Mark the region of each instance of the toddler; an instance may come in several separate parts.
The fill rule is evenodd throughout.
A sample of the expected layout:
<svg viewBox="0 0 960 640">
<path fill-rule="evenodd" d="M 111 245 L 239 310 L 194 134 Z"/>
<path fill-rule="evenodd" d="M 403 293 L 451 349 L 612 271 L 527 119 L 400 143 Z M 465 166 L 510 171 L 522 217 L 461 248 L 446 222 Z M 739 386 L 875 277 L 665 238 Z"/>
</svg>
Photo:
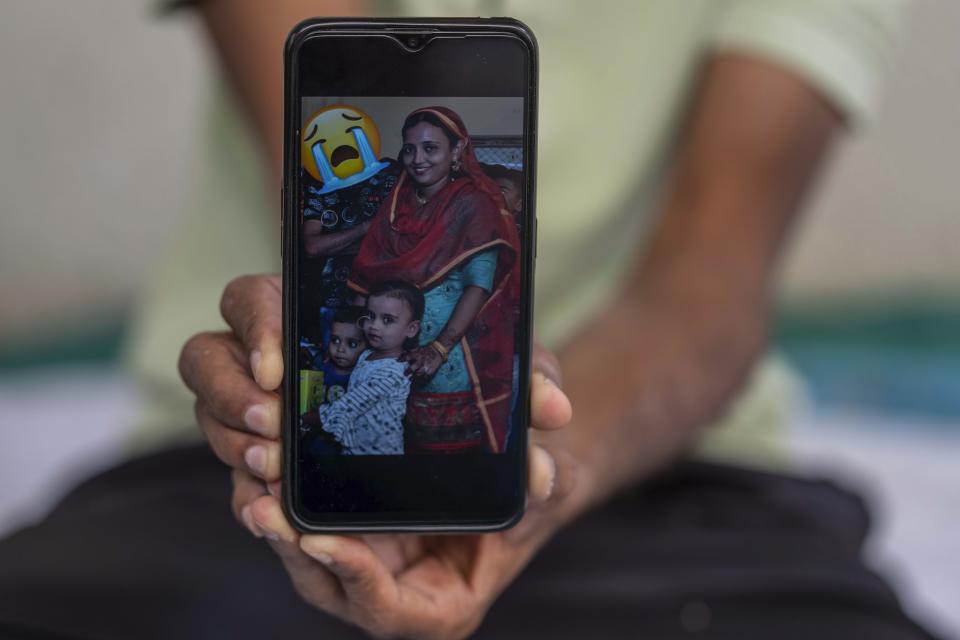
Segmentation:
<svg viewBox="0 0 960 640">
<path fill-rule="evenodd" d="M 403 454 L 403 422 L 411 383 L 405 372 L 406 364 L 397 360 L 405 349 L 415 346 L 424 309 L 423 293 L 413 285 L 403 281 L 389 281 L 371 286 L 365 305 L 365 317 L 361 322 L 368 349 L 360 355 L 350 377 L 346 393 L 331 404 L 319 406 L 319 414 L 323 429 L 340 443 L 343 453 L 352 455 Z"/>
</svg>

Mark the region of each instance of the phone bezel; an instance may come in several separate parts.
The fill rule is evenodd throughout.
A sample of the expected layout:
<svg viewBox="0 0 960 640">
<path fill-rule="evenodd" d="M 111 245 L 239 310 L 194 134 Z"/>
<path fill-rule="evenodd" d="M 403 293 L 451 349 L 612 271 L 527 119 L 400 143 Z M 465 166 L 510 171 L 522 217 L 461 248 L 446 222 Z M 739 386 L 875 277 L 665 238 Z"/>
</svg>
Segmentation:
<svg viewBox="0 0 960 640">
<path fill-rule="evenodd" d="M 522 44 L 526 50 L 527 66 L 523 94 L 525 100 L 524 153 L 524 207 L 526 223 L 522 227 L 522 280 L 520 330 L 520 391 L 517 411 L 529 422 L 529 377 L 532 358 L 532 311 L 536 226 L 535 208 L 537 81 L 538 64 L 536 42 L 530 30 L 520 22 L 507 18 L 483 19 L 344 19 L 309 19 L 293 29 L 286 43 L 284 59 L 285 66 L 284 185 L 282 194 L 283 246 L 283 343 L 285 363 L 296 363 L 297 324 L 298 236 L 300 216 L 298 211 L 300 102 L 301 98 L 299 54 L 303 45 L 314 38 L 356 36 L 363 37 L 418 33 L 441 37 L 484 36 L 511 38 Z M 290 523 L 303 532 L 486 532 L 506 529 L 520 520 L 525 509 L 527 440 L 525 424 L 518 431 L 513 452 L 486 455 L 500 459 L 499 465 L 509 467 L 516 480 L 509 507 L 501 512 L 463 516 L 441 512 L 398 513 L 382 511 L 368 511 L 360 518 L 349 512 L 327 513 L 319 520 L 303 512 L 299 492 L 301 487 L 297 477 L 297 428 L 296 413 L 297 376 L 292 368 L 283 379 L 283 506 Z M 396 463 L 400 466 L 425 458 L 453 458 L 457 456 L 407 456 Z"/>
</svg>

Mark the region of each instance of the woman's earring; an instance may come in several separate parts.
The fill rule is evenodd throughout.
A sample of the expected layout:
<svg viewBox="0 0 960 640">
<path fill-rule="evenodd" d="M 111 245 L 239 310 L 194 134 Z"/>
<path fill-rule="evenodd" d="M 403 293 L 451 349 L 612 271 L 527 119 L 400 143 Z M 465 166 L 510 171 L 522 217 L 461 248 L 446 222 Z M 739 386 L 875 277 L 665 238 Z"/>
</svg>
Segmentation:
<svg viewBox="0 0 960 640">
<path fill-rule="evenodd" d="M 459 172 L 461 168 L 461 163 L 459 159 L 457 159 L 452 162 L 451 168 L 453 172 Z"/>
</svg>

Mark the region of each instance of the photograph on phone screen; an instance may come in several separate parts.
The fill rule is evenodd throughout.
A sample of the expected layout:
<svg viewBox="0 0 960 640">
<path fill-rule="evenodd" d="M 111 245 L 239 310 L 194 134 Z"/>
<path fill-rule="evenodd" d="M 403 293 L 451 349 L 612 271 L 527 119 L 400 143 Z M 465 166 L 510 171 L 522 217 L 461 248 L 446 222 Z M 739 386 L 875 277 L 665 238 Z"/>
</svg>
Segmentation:
<svg viewBox="0 0 960 640">
<path fill-rule="evenodd" d="M 301 456 L 503 453 L 512 447 L 519 384 L 520 238 L 523 225 L 523 98 L 406 97 L 304 97 L 301 102 L 300 157 L 300 221 L 298 394 Z"/>
</svg>

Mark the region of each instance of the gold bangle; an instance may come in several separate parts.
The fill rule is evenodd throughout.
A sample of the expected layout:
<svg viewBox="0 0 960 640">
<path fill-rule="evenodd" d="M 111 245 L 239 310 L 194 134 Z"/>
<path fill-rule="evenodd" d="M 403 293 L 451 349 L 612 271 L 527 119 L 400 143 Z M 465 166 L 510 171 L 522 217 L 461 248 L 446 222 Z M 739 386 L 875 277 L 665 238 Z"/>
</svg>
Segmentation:
<svg viewBox="0 0 960 640">
<path fill-rule="evenodd" d="M 443 362 L 446 362 L 449 354 L 449 350 L 441 343 L 437 340 L 434 340 L 431 345 L 441 356 Z"/>
</svg>

